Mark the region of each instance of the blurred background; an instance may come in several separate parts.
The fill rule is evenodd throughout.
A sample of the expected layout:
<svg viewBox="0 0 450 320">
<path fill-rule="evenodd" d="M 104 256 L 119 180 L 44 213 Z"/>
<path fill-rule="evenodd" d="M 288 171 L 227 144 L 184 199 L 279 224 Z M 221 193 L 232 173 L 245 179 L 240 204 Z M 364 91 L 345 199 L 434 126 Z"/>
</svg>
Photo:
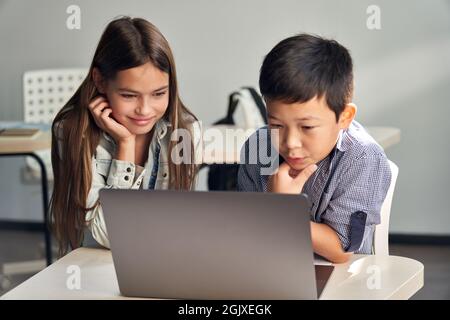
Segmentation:
<svg viewBox="0 0 450 320">
<path fill-rule="evenodd" d="M 363 0 L 318 1 L 288 0 L 273 1 L 261 0 L 178 0 L 79 1 L 47 0 L 32 1 L 16 0 L 0 0 L 0 121 L 24 121 L 22 77 L 25 71 L 58 68 L 88 68 L 101 33 L 110 20 L 120 15 L 146 18 L 158 27 L 168 40 L 175 55 L 181 96 L 187 106 L 207 125 L 225 116 L 228 94 L 242 86 L 257 86 L 260 66 L 264 56 L 279 40 L 301 32 L 308 32 L 335 39 L 348 48 L 354 60 L 355 76 L 355 90 L 354 101 L 358 107 L 357 120 L 366 126 L 389 126 L 401 129 L 401 141 L 386 150 L 387 156 L 399 166 L 399 173 L 391 213 L 391 253 L 410 257 L 425 263 L 425 286 L 414 298 L 450 299 L 450 212 L 447 199 L 450 179 L 450 148 L 446 138 L 450 135 L 450 107 L 450 0 L 367 1 Z M 33 258 L 42 253 L 39 246 L 42 236 L 37 227 L 42 220 L 40 180 L 27 179 L 23 174 L 24 159 L 0 158 L 0 264 L 12 260 Z M 81 29 L 69 29 L 65 24 L 70 14 L 65 11 L 71 4 L 80 7 Z M 369 29 L 366 23 L 371 14 L 366 9 L 375 4 L 380 10 L 380 29 Z M 199 189 L 206 190 L 207 169 L 201 171 Z M 9 289 L 30 275 L 10 279 Z M 15 222 L 27 222 L 26 228 Z"/>
</svg>

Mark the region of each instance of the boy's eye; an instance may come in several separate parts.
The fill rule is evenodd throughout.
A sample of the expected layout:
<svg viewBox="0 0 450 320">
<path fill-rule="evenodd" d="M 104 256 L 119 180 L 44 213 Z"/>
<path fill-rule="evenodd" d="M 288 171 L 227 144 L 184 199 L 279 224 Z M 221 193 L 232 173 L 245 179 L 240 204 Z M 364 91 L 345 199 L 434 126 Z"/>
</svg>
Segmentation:
<svg viewBox="0 0 450 320">
<path fill-rule="evenodd" d="M 278 124 L 271 123 L 270 125 L 269 123 L 270 128 L 282 128 L 282 125 Z"/>
<path fill-rule="evenodd" d="M 302 126 L 302 128 L 306 130 L 310 130 L 316 127 L 312 126 Z"/>
</svg>

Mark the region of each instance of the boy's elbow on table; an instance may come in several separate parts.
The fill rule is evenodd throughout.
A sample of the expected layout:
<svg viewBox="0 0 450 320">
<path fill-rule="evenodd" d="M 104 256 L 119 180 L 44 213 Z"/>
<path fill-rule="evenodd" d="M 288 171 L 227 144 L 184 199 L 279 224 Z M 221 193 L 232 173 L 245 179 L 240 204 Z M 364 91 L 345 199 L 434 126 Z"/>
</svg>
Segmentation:
<svg viewBox="0 0 450 320">
<path fill-rule="evenodd" d="M 318 254 L 327 259 L 333 263 L 346 263 L 350 258 L 353 253 L 351 252 L 346 252 L 343 250 L 341 242 L 338 236 L 334 230 L 326 224 L 322 223 L 311 222 L 311 235 L 314 252 Z"/>
</svg>

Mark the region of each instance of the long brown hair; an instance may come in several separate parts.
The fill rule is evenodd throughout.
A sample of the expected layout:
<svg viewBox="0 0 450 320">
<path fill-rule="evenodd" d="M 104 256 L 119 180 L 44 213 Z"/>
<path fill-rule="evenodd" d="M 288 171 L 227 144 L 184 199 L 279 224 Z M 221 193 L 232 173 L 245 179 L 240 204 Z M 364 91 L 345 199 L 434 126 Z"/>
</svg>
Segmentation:
<svg viewBox="0 0 450 320">
<path fill-rule="evenodd" d="M 96 124 L 88 108 L 90 101 L 99 94 L 93 80 L 93 69 L 97 68 L 105 80 L 113 79 L 119 71 L 139 66 L 148 62 L 169 75 L 169 101 L 167 110 L 163 118 L 171 123 L 172 130 L 183 129 L 189 130 L 191 122 L 198 119 L 186 108 L 179 97 L 174 59 L 168 42 L 157 28 L 149 22 L 140 18 L 121 17 L 109 23 L 102 35 L 94 55 L 88 74 L 76 92 L 57 114 L 52 125 L 52 144 L 51 151 L 54 176 L 54 187 L 50 205 L 50 219 L 54 233 L 59 245 L 59 254 L 63 255 L 69 250 L 80 246 L 83 240 L 83 235 L 86 224 L 85 219 L 86 213 L 97 206 L 98 202 L 92 207 L 86 209 L 86 201 L 91 186 L 92 178 L 91 166 L 93 157 L 101 136 L 101 130 Z M 188 190 L 193 187 L 197 170 L 194 160 L 189 163 L 174 164 L 169 156 L 169 188 Z M 178 141 L 171 141 L 168 150 L 170 156 Z M 191 159 L 194 159 L 194 148 L 191 140 Z"/>
</svg>

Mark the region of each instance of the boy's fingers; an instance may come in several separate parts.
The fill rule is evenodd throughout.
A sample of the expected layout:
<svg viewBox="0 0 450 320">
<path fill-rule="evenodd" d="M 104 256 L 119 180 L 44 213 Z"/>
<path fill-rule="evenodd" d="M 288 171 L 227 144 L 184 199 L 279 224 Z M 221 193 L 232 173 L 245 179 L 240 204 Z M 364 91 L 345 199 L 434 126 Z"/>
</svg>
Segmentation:
<svg viewBox="0 0 450 320">
<path fill-rule="evenodd" d="M 294 169 L 291 168 L 289 171 L 289 176 L 293 178 L 296 178 L 301 171 Z"/>
<path fill-rule="evenodd" d="M 313 164 L 311 165 L 310 165 L 301 171 L 295 178 L 298 182 L 302 182 L 304 184 L 309 178 L 317 169 L 317 165 Z"/>
<path fill-rule="evenodd" d="M 286 162 L 284 162 L 280 164 L 278 169 L 278 173 L 283 174 L 285 174 L 289 173 L 290 168 L 291 169 L 288 163 Z"/>
</svg>

